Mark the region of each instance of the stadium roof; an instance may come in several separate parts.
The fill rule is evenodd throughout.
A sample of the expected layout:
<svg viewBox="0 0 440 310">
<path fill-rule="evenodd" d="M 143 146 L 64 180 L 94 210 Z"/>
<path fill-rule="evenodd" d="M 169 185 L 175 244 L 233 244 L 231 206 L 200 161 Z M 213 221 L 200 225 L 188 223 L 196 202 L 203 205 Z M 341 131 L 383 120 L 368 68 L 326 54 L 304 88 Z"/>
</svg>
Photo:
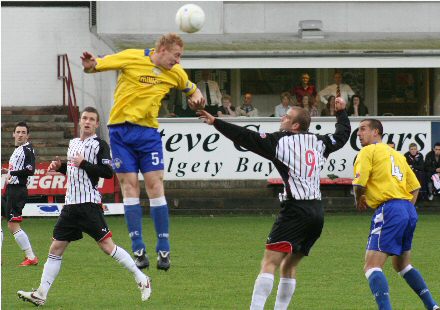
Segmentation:
<svg viewBox="0 0 440 310">
<path fill-rule="evenodd" d="M 394 67 L 440 67 L 440 33 L 325 33 L 325 37 L 321 39 L 302 39 L 296 34 L 279 33 L 271 34 L 225 34 L 221 35 L 199 34 L 180 34 L 185 42 L 185 51 L 183 62 L 187 68 L 198 68 L 209 67 L 214 68 L 227 67 L 232 68 L 279 67 L 312 67 L 316 68 L 333 67 L 361 67 L 365 68 Z M 113 50 L 118 51 L 129 48 L 141 48 L 152 47 L 159 34 L 153 35 L 129 34 L 98 34 Z M 209 64 L 205 59 L 210 59 Z"/>
</svg>

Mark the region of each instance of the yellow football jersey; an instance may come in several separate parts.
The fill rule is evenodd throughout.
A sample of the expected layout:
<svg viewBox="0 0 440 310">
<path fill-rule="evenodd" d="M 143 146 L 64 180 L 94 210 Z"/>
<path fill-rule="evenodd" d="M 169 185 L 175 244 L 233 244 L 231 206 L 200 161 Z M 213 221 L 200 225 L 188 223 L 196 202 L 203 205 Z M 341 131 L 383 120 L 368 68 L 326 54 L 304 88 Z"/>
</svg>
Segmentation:
<svg viewBox="0 0 440 310">
<path fill-rule="evenodd" d="M 383 203 L 389 200 L 396 199 L 400 199 L 411 200 L 413 195 L 409 193 L 421 187 L 414 173 L 407 163 L 405 157 L 384 143 L 378 143 L 366 146 L 360 151 L 355 162 L 354 169 L 354 176 L 353 185 L 360 185 L 366 188 L 366 196 L 367 204 L 372 208 L 376 208 Z"/>
<path fill-rule="evenodd" d="M 187 74 L 179 64 L 174 65 L 171 70 L 159 67 L 153 64 L 150 58 L 155 49 L 138 50 L 140 49 L 128 49 L 121 52 L 100 58 L 96 58 L 97 64 L 95 68 L 97 71 L 120 70 L 117 84 L 114 95 L 114 104 L 111 110 L 108 125 L 117 124 L 128 122 L 142 126 L 157 128 L 159 127 L 157 119 L 162 100 L 171 88 L 177 88 L 181 90 L 188 96 L 192 94 L 196 91 L 196 85 L 189 80 Z"/>
</svg>

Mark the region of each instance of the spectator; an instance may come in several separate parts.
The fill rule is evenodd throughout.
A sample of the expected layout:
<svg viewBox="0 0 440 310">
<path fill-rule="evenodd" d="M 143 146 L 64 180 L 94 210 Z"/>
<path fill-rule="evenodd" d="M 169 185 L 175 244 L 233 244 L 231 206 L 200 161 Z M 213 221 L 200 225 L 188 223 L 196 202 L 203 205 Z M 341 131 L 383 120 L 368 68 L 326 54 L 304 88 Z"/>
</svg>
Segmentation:
<svg viewBox="0 0 440 310">
<path fill-rule="evenodd" d="M 293 104 L 292 99 L 292 98 L 289 92 L 282 92 L 280 96 L 281 102 L 279 105 L 275 106 L 275 111 L 274 116 L 277 117 L 281 117 L 287 114 L 287 112 Z"/>
<path fill-rule="evenodd" d="M 353 95 L 351 98 L 351 103 L 348 109 L 348 115 L 351 116 L 368 116 L 369 114 L 368 109 L 363 103 L 359 95 Z"/>
<path fill-rule="evenodd" d="M 424 169 L 427 175 L 428 199 L 433 201 L 433 196 L 435 185 L 434 187 L 434 182 L 433 177 L 436 178 L 435 175 L 440 178 L 440 142 L 435 142 L 434 149 L 427 153 L 425 159 L 424 165 Z M 435 192 L 440 193 L 440 188 L 436 188 Z"/>
<path fill-rule="evenodd" d="M 335 83 L 328 86 L 319 92 L 318 95 L 321 101 L 325 104 L 327 104 L 329 96 L 341 97 L 347 102 L 349 102 L 350 97 L 354 95 L 356 95 L 355 94 L 349 85 L 347 84 L 342 83 L 342 74 L 339 72 L 335 72 L 334 77 L 334 81 Z"/>
<path fill-rule="evenodd" d="M 235 117 L 236 115 L 235 108 L 232 104 L 232 97 L 229 95 L 224 94 L 222 98 L 222 106 L 218 108 L 218 109 L 217 113 L 218 117 Z"/>
<path fill-rule="evenodd" d="M 251 93 L 250 92 L 247 92 L 244 94 L 244 98 L 243 105 L 237 109 L 237 116 L 257 117 L 258 117 L 258 111 L 252 104 L 253 97 Z"/>
<path fill-rule="evenodd" d="M 420 196 L 422 200 L 426 199 L 426 186 L 424 168 L 424 161 L 423 154 L 422 154 L 418 151 L 417 144 L 412 142 L 409 146 L 409 151 L 404 154 L 405 157 L 408 164 L 411 168 L 415 174 L 421 185 Z"/>
<path fill-rule="evenodd" d="M 335 96 L 329 96 L 328 98 L 328 102 L 325 107 L 321 112 L 321 116 L 334 116 L 335 114 Z"/>
<path fill-rule="evenodd" d="M 298 103 L 302 102 L 302 100 L 303 96 L 307 94 L 313 97 L 314 99 L 317 95 L 317 92 L 315 86 L 310 84 L 310 77 L 308 73 L 303 73 L 301 76 L 301 81 L 300 85 L 294 86 L 292 90 L 291 89 L 291 93 L 295 98 Z"/>
<path fill-rule="evenodd" d="M 221 106 L 221 101 L 222 95 L 219 86 L 217 82 L 210 79 L 211 74 L 211 70 L 202 70 L 202 80 L 197 83 L 197 86 L 200 90 L 206 102 L 205 110 L 212 114 L 216 115 L 218 107 Z"/>
<path fill-rule="evenodd" d="M 317 107 L 316 102 L 313 97 L 307 94 L 303 96 L 302 100 L 302 104 L 305 110 L 306 109 L 308 111 L 311 117 L 315 116 L 319 116 L 319 112 Z"/>
</svg>

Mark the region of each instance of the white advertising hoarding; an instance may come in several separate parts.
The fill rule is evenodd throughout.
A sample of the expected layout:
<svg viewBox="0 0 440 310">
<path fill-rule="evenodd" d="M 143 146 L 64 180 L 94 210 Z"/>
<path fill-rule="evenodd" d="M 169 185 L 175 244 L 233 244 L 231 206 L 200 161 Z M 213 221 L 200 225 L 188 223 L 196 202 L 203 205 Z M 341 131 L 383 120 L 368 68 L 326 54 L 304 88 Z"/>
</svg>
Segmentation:
<svg viewBox="0 0 440 310">
<path fill-rule="evenodd" d="M 280 176 L 271 162 L 255 154 L 236 146 L 228 139 L 223 136 L 212 126 L 205 124 L 198 120 L 180 120 L 173 121 L 161 120 L 160 130 L 164 148 L 165 176 L 166 180 L 258 179 L 276 178 Z M 433 121 L 440 122 L 440 118 L 420 120 L 411 120 L 407 118 L 397 117 L 390 119 L 382 120 L 384 128 L 384 142 L 393 141 L 396 145 L 396 149 L 403 153 L 407 151 L 411 142 L 415 142 L 424 155 L 431 149 L 431 125 Z M 351 119 L 352 132 L 350 139 L 342 149 L 330 155 L 322 171 L 321 177 L 326 177 L 330 174 L 351 179 L 354 159 L 361 147 L 356 135 L 359 122 L 362 118 Z M 279 130 L 279 120 L 275 118 L 245 119 L 234 119 L 227 120 L 255 131 L 269 133 Z M 314 118 L 310 127 L 310 132 L 320 134 L 333 133 L 335 129 L 335 119 L 325 118 Z"/>
</svg>

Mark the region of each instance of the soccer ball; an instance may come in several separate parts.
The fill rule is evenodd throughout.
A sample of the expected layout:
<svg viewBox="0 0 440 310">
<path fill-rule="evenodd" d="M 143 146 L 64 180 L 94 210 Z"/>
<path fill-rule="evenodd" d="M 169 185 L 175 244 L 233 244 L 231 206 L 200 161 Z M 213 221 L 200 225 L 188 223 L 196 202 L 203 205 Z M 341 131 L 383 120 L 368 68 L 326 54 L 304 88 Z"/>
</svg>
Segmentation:
<svg viewBox="0 0 440 310">
<path fill-rule="evenodd" d="M 177 11 L 175 20 L 177 25 L 181 31 L 189 33 L 193 33 L 199 31 L 203 26 L 205 19 L 205 15 L 203 10 L 198 6 L 194 4 L 185 4 Z"/>
</svg>

